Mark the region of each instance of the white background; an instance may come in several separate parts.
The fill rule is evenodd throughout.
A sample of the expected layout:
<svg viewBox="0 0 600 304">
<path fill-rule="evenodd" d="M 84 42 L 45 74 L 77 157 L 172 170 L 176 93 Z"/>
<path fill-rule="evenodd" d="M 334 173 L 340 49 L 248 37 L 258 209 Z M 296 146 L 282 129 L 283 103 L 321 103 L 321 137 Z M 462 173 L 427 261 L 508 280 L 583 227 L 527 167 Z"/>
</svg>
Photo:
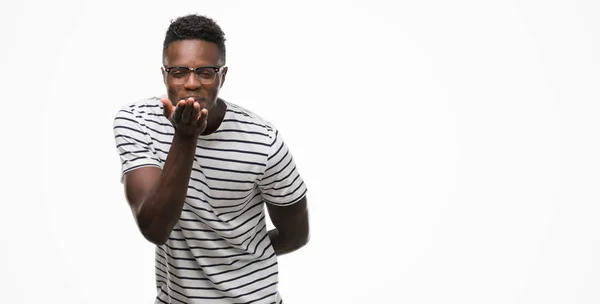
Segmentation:
<svg viewBox="0 0 600 304">
<path fill-rule="evenodd" d="M 308 185 L 312 235 L 308 247 L 280 258 L 280 288 L 286 304 L 299 303 L 600 303 L 600 117 L 600 5 L 598 1 L 444 1 L 267 1 L 38 1 L 2 2 L 1 29 L 2 159 L 0 282 L 0 303 L 152 303 L 155 294 L 153 246 L 140 235 L 126 203 L 119 179 L 120 164 L 112 135 L 112 121 L 121 104 L 164 92 L 160 73 L 162 40 L 171 18 L 196 11 L 216 19 L 226 33 L 229 73 L 221 96 L 262 115 L 280 128 Z"/>
</svg>

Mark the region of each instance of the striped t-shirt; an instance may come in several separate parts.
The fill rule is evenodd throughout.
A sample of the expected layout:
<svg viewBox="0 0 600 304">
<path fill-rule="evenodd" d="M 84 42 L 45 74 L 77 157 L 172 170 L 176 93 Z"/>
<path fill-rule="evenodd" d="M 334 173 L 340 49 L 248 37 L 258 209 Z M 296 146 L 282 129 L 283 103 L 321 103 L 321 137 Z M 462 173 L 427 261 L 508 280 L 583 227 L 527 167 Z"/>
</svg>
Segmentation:
<svg viewBox="0 0 600 304">
<path fill-rule="evenodd" d="M 227 110 L 220 127 L 212 134 L 199 137 L 185 203 L 179 220 L 172 231 L 166 244 L 155 247 L 155 271 L 157 294 L 155 303 L 199 303 L 206 304 L 229 303 L 281 304 L 282 300 L 278 290 L 278 262 L 267 233 L 264 204 L 287 205 L 295 203 L 306 194 L 307 188 L 281 135 L 272 124 L 253 113 L 231 102 L 226 102 Z M 116 145 L 121 161 L 123 174 L 144 166 L 163 167 L 175 132 L 173 126 L 163 115 L 163 106 L 159 98 L 149 98 L 123 106 L 114 118 L 114 134 Z"/>
</svg>

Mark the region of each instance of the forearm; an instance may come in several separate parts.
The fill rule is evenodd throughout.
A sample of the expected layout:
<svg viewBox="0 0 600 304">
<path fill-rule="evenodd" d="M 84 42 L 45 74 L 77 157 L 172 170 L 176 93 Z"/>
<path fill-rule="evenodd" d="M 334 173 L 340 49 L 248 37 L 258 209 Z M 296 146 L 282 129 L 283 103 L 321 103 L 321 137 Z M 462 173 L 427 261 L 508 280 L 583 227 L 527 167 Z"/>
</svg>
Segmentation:
<svg viewBox="0 0 600 304">
<path fill-rule="evenodd" d="M 269 215 L 275 229 L 269 231 L 268 234 L 276 254 L 281 255 L 295 251 L 307 244 L 309 240 L 309 226 L 307 202 L 306 196 L 295 203 L 287 206 L 279 206 L 272 204 L 266 204 Z"/>
<path fill-rule="evenodd" d="M 180 217 L 186 197 L 191 171 L 196 149 L 197 138 L 183 138 L 176 133 L 171 146 L 160 176 L 147 197 L 142 202 L 139 206 L 138 213 L 138 224 L 144 235 L 148 240 L 156 244 L 162 244 L 166 242 L 170 233 Z"/>
<path fill-rule="evenodd" d="M 277 228 L 268 231 L 268 233 L 271 243 L 276 255 L 280 256 L 297 250 L 306 245 L 308 241 L 308 237 L 298 234 L 299 235 L 287 236 L 280 233 Z"/>
</svg>

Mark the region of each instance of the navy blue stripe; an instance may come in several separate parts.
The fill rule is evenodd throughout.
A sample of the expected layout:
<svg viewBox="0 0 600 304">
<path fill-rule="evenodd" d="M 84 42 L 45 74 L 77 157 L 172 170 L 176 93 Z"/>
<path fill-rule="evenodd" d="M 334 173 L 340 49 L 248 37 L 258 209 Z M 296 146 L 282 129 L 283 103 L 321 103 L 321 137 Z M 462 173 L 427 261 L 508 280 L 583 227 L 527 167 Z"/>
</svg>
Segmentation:
<svg viewBox="0 0 600 304">
<path fill-rule="evenodd" d="M 248 124 L 262 127 L 268 130 L 271 130 L 267 126 L 263 124 L 259 124 L 254 122 L 245 121 L 236 119 L 223 119 L 223 122 L 234 122 L 244 124 Z"/>
<path fill-rule="evenodd" d="M 150 127 L 151 126 L 146 126 L 147 129 L 154 132 L 155 133 L 167 136 L 174 136 L 174 131 L 172 132 L 163 132 Z M 167 143 L 165 144 L 169 145 L 172 143 Z"/>
<path fill-rule="evenodd" d="M 240 206 L 240 209 L 227 212 L 219 214 L 217 214 L 212 210 L 200 207 L 195 206 L 189 203 L 186 204 L 182 210 L 182 212 L 188 212 L 193 214 L 203 221 L 208 222 L 217 222 L 228 223 L 235 220 L 246 212 L 251 210 L 262 203 L 259 201 L 251 207 L 245 210 L 246 206 L 255 198 L 261 194 L 257 193 L 255 196 L 241 204 L 236 205 L 235 207 Z M 238 215 L 228 220 L 224 221 L 220 219 L 212 219 L 206 218 L 197 213 L 192 210 L 186 209 L 186 206 L 192 207 L 193 209 L 207 212 L 216 216 L 216 217 L 220 217 L 227 214 L 241 212 Z M 189 219 L 181 219 L 185 221 L 189 221 Z M 231 206 L 226 208 L 232 208 Z"/>
<path fill-rule="evenodd" d="M 179 276 L 170 272 L 168 273 L 170 274 L 177 278 L 181 280 L 203 281 L 209 281 L 215 284 L 221 284 L 234 281 L 248 276 L 260 271 L 265 270 L 277 265 L 277 262 L 274 262 L 269 265 L 259 268 L 249 273 L 244 274 L 240 276 L 225 280 L 221 281 L 213 281 L 208 278 L 188 277 L 183 276 Z"/>
<path fill-rule="evenodd" d="M 257 135 L 261 135 L 267 137 L 269 137 L 269 135 L 264 133 L 252 131 L 247 131 L 239 129 L 223 129 L 213 132 L 216 133 L 240 133 Z"/>
<path fill-rule="evenodd" d="M 135 143 L 127 142 L 125 143 L 123 143 L 116 146 L 118 148 L 125 146 L 133 145 L 137 145 Z"/>
<path fill-rule="evenodd" d="M 299 201 L 303 198 L 304 198 L 307 192 L 307 191 L 306 187 L 303 192 L 303 193 L 298 196 L 297 195 L 297 199 L 287 202 L 276 202 L 269 200 L 265 198 L 265 200 L 266 202 L 274 205 L 285 206 L 293 204 Z"/>
<path fill-rule="evenodd" d="M 207 268 L 221 266 L 233 266 L 241 260 L 237 259 L 229 263 L 204 264 L 206 265 L 197 264 L 204 269 Z M 173 260 L 177 260 L 192 261 L 195 263 L 199 262 L 194 258 L 189 258 L 175 257 L 163 249 L 162 246 L 156 246 L 167 256 Z M 258 249 L 258 245 L 262 242 L 260 241 L 255 244 L 253 251 L 255 255 Z M 264 255 L 269 246 L 264 247 L 260 257 Z M 210 280 L 207 278 L 197 278 L 197 280 Z M 252 241 L 248 243 L 248 245 L 245 251 L 247 251 Z M 239 244 L 232 244 L 235 246 L 240 246 L 243 242 Z M 192 238 L 188 238 L 186 239 L 195 240 Z M 265 234 L 265 237 L 268 237 L 268 234 Z M 169 263 L 167 259 L 166 263 Z M 248 237 L 244 242 L 248 239 Z"/>
<path fill-rule="evenodd" d="M 150 145 L 150 143 L 145 142 L 133 137 L 127 135 L 121 134 L 119 134 L 115 136 L 115 139 L 123 137 L 124 138 L 130 139 L 135 141 L 141 144 L 148 145 Z"/>
<path fill-rule="evenodd" d="M 203 296 L 187 296 L 185 295 L 181 292 L 175 289 L 169 289 L 172 291 L 189 299 L 235 299 L 240 297 L 249 295 L 277 284 L 277 282 L 275 282 L 248 293 L 239 295 L 234 297 L 226 296 L 209 297 Z M 174 274 L 172 274 L 173 276 L 181 279 L 180 277 Z M 250 302 L 245 302 L 248 303 L 254 302 L 256 301 L 252 301 Z M 214 283 L 217 284 L 219 283 Z M 177 285 L 179 284 L 174 284 Z"/>
<path fill-rule="evenodd" d="M 196 147 L 205 150 L 217 151 L 226 152 L 231 152 L 256 155 L 262 156 L 267 158 L 268 154 L 254 151 L 244 150 L 232 149 L 216 148 L 210 147 L 206 147 L 199 145 Z"/>
<path fill-rule="evenodd" d="M 257 176 L 261 174 L 260 172 L 255 172 L 245 171 L 230 169 L 216 167 L 208 166 L 202 166 L 202 168 L 207 169 L 218 171 L 233 172 L 233 173 L 250 174 L 255 175 Z M 192 168 L 193 171 L 196 168 Z"/>
<path fill-rule="evenodd" d="M 128 106 L 131 108 L 162 108 L 162 104 L 158 105 L 160 104 L 149 105 L 143 104 L 135 104 Z"/>
<path fill-rule="evenodd" d="M 155 266 L 155 269 L 165 274 L 167 274 L 165 270 L 161 269 L 157 266 Z M 155 273 L 156 276 L 159 276 L 166 279 L 165 277 L 159 274 Z M 161 265 L 162 263 L 159 262 Z M 157 262 L 159 261 L 155 261 Z"/>
<path fill-rule="evenodd" d="M 234 217 L 227 220 L 223 223 L 228 223 L 235 220 L 242 215 L 258 206 L 259 206 L 263 203 L 260 199 L 254 204 L 250 208 L 246 209 L 246 206 L 256 198 L 260 196 L 260 193 L 256 193 L 252 198 L 246 201 L 242 204 L 235 206 L 241 206 L 239 209 L 217 214 L 213 210 L 195 206 L 192 204 L 188 203 L 182 210 L 182 212 L 188 212 L 192 213 L 204 221 L 208 222 L 224 222 L 219 219 L 218 220 L 212 219 L 208 219 L 203 217 L 199 214 L 191 210 L 186 209 L 186 206 L 188 206 L 196 210 L 204 211 L 211 214 L 215 215 L 217 217 L 221 217 L 225 215 L 235 213 L 240 213 Z"/>
<path fill-rule="evenodd" d="M 196 256 L 195 255 L 196 259 L 204 258 L 208 259 L 209 258 L 218 258 L 216 259 L 223 258 L 230 258 L 237 257 L 252 256 L 254 253 L 243 252 L 241 253 L 226 255 L 215 255 L 217 256 L 205 255 Z M 172 250 L 179 251 L 189 251 L 193 249 L 204 249 L 201 247 L 197 247 L 191 246 L 183 248 L 181 248 L 173 247 L 167 244 L 165 244 L 165 246 Z M 260 245 L 267 238 L 264 238 L 258 243 Z M 269 236 L 265 233 L 265 237 Z M 258 249 L 258 244 L 257 246 Z"/>
<path fill-rule="evenodd" d="M 173 128 L 173 125 L 169 122 L 170 123 L 165 123 L 158 121 L 157 121 L 150 119 L 145 119 L 146 122 L 151 122 L 158 125 L 170 128 Z"/>
<path fill-rule="evenodd" d="M 250 236 L 246 237 L 246 239 L 240 243 L 234 243 L 229 240 L 231 240 L 239 238 L 246 235 L 250 231 L 254 230 L 254 227 L 251 227 L 251 228 L 243 232 L 238 235 L 230 237 L 222 236 L 220 236 L 221 239 L 226 240 L 235 246 L 240 246 L 246 241 L 252 237 Z M 180 225 L 182 231 L 196 231 L 194 232 L 200 231 L 207 232 L 202 229 L 198 228 L 189 228 Z M 190 239 L 192 238 L 188 238 L 186 239 Z"/>
<path fill-rule="evenodd" d="M 201 197 L 193 196 L 188 194 L 187 196 L 186 194 L 186 198 L 200 201 L 210 206 L 211 208 L 216 209 L 234 208 L 242 205 L 245 204 L 245 201 L 238 204 L 233 205 L 215 206 L 214 206 L 211 204 L 206 200 L 199 198 Z M 199 209 L 200 207 L 197 208 L 189 203 L 188 204 L 188 205 L 194 207 L 194 209 Z M 190 187 L 191 186 L 188 186 L 188 190 Z"/>
<path fill-rule="evenodd" d="M 250 188 L 242 189 L 224 188 L 210 187 L 207 183 L 202 180 L 198 178 L 194 177 L 193 173 L 190 177 L 190 179 L 199 183 L 211 190 L 219 191 L 236 192 L 244 192 L 251 191 L 255 188 L 255 184 Z M 204 173 L 201 169 L 193 168 L 192 167 L 192 172 L 198 173 L 208 179 L 210 179 Z M 254 184 L 254 182 L 252 181 L 233 181 L 231 182 L 243 183 L 247 183 Z"/>
<path fill-rule="evenodd" d="M 285 171 L 292 162 L 293 160 L 294 159 L 290 158 L 287 164 L 282 168 L 278 171 L 272 174 L 267 177 L 262 179 L 262 180 L 266 180 L 280 174 L 281 172 Z M 293 168 L 289 171 L 291 172 L 295 171 L 296 167 L 294 164 L 294 168 Z M 267 184 L 268 185 L 272 183 Z"/>
<path fill-rule="evenodd" d="M 142 163 L 144 164 L 137 165 L 129 168 L 124 171 L 123 174 L 133 171 L 133 170 L 141 167 L 145 167 L 148 166 L 160 168 L 157 164 L 153 163 Z"/>
<path fill-rule="evenodd" d="M 253 192 L 249 192 L 247 195 L 240 197 L 217 197 L 209 195 L 202 190 L 195 187 L 190 184 L 189 186 L 188 184 L 188 190 L 192 189 L 203 194 L 205 196 L 211 199 L 216 200 L 225 200 L 229 201 L 236 200 L 242 200 L 248 198 L 252 193 Z M 206 203 L 210 205 L 211 207 L 216 208 L 226 208 L 238 206 L 241 204 L 235 205 L 228 205 L 224 207 L 222 206 L 215 206 L 206 200 L 201 199 L 201 198 L 188 195 L 189 198 L 192 198 L 197 199 Z"/>
<path fill-rule="evenodd" d="M 136 115 L 132 112 L 134 111 L 128 111 L 124 109 L 120 109 L 117 113 L 116 117 L 120 117 L 119 115 L 121 112 L 124 113 L 132 115 Z M 130 105 L 130 109 L 132 108 Z"/>
<path fill-rule="evenodd" d="M 204 141 L 208 141 L 227 142 L 233 142 L 250 144 L 257 145 L 265 146 L 269 147 L 271 145 L 265 143 L 252 141 L 235 139 L 203 139 Z"/>
<path fill-rule="evenodd" d="M 261 277 L 245 284 L 230 288 L 226 289 L 217 288 L 213 287 L 207 287 L 187 286 L 183 285 L 173 281 L 170 282 L 172 283 L 183 289 L 200 290 L 217 290 L 223 292 L 228 292 L 248 286 L 258 282 L 263 281 L 278 274 L 277 270 L 276 272 L 275 272 L 263 277 Z M 245 295 L 240 295 L 234 298 L 240 297 Z M 277 284 L 275 283 L 274 283 L 270 285 Z"/>
<path fill-rule="evenodd" d="M 137 160 L 143 159 L 147 159 L 149 157 L 143 156 L 139 156 L 137 157 L 123 161 L 122 164 L 123 165 L 124 165 L 129 162 L 133 162 Z"/>
<path fill-rule="evenodd" d="M 268 186 L 274 183 L 277 183 L 282 181 L 290 177 L 292 173 L 297 173 L 295 164 L 294 166 L 289 172 L 287 175 L 281 178 L 270 183 L 264 185 L 264 186 Z M 276 173 L 277 174 L 278 174 L 284 171 L 290 164 L 289 162 L 281 171 Z"/>
<path fill-rule="evenodd" d="M 217 216 L 223 216 L 228 214 L 237 213 L 239 212 L 239 214 L 232 218 L 227 221 L 227 222 L 232 221 L 238 218 L 242 215 L 247 211 L 251 210 L 263 204 L 262 200 L 259 200 L 245 211 L 243 210 L 245 209 L 247 204 L 251 202 L 255 198 L 260 196 L 262 194 L 258 193 L 257 194 L 238 210 L 234 210 L 227 212 L 221 213 Z M 243 211 L 245 212 L 240 212 Z"/>
<path fill-rule="evenodd" d="M 232 272 L 238 272 L 245 268 L 246 268 L 257 263 L 263 262 L 268 260 L 275 256 L 274 252 L 267 257 L 263 257 L 267 251 L 263 249 L 262 254 L 258 258 L 251 262 L 241 267 L 213 273 L 205 273 L 212 277 Z M 166 268 L 170 268 L 179 270 L 200 271 L 204 270 L 200 267 L 183 267 L 174 265 L 167 261 L 168 266 L 164 263 L 157 261 L 156 262 L 160 264 Z"/>
<path fill-rule="evenodd" d="M 259 257 L 259 258 L 239 268 L 218 272 L 207 274 L 211 276 L 212 277 L 219 275 L 226 274 L 224 273 L 236 272 L 241 270 L 254 264 L 268 260 L 275 256 L 275 252 L 271 253 L 268 257 L 262 258 L 266 252 L 266 247 L 264 250 L 263 248 L 263 252 Z"/>
<path fill-rule="evenodd" d="M 294 193 L 304 185 L 304 182 L 301 182 L 295 189 L 288 193 L 280 195 L 277 195 L 266 192 L 263 193 L 263 195 L 265 195 L 269 196 L 273 198 L 280 198 L 287 197 L 294 194 Z"/>
<path fill-rule="evenodd" d="M 251 116 L 247 113 L 243 112 L 239 110 L 237 111 L 229 108 L 228 107 L 227 112 L 231 112 L 237 114 L 243 115 L 243 116 L 251 118 Z"/>
<path fill-rule="evenodd" d="M 115 122 L 119 120 L 123 120 L 131 122 L 135 124 L 140 124 L 139 122 L 130 118 L 120 116 L 116 116 L 114 120 Z"/>
<path fill-rule="evenodd" d="M 267 160 L 269 161 L 274 157 L 281 151 L 284 146 L 284 144 L 282 143 L 277 151 L 270 156 L 269 156 Z M 287 156 L 287 151 L 286 154 Z"/>
<path fill-rule="evenodd" d="M 147 150 L 143 150 L 129 151 L 125 151 L 125 150 L 121 153 L 118 154 L 122 157 L 129 154 L 142 153 L 152 153 L 151 151 Z M 132 161 L 134 160 L 129 160 Z"/>
<path fill-rule="evenodd" d="M 189 237 L 181 238 L 169 237 L 169 239 L 179 241 L 191 240 L 200 241 L 217 241 L 226 242 L 226 240 L 221 237 L 213 238 L 201 238 Z M 182 232 L 182 229 L 176 228 L 175 228 L 171 231 Z"/>
<path fill-rule="evenodd" d="M 155 113 L 142 111 L 138 111 L 138 113 L 147 115 L 149 116 L 164 117 L 164 114 L 162 113 Z"/>
<path fill-rule="evenodd" d="M 264 191 L 275 191 L 287 188 L 293 185 L 300 177 L 299 173 L 298 175 L 297 173 L 296 176 L 291 182 L 286 185 L 279 187 L 275 187 L 275 185 L 272 186 L 274 187 L 268 187 L 264 186 L 261 188 L 263 192 Z M 270 185 L 276 183 L 274 182 L 272 183 L 268 184 Z"/>
<path fill-rule="evenodd" d="M 237 180 L 221 178 L 213 177 L 204 174 L 205 178 L 211 180 L 224 182 L 237 183 L 253 184 L 256 182 L 254 181 L 249 181 Z"/>
<path fill-rule="evenodd" d="M 237 226 L 233 228 L 212 228 L 213 231 L 234 231 L 241 227 L 245 224 L 251 221 L 260 216 L 259 223 L 264 217 L 263 212 L 259 212 L 254 215 L 242 223 Z M 200 220 L 192 219 L 181 219 L 179 220 L 183 223 L 180 223 L 180 227 L 184 230 L 189 231 L 200 231 L 207 232 L 207 231 L 202 229 L 196 228 L 189 228 L 181 225 L 187 222 L 201 222 Z M 229 239 L 234 239 L 238 237 L 240 237 L 238 236 L 236 237 L 226 237 Z M 256 227 L 252 226 L 251 228 L 252 230 Z M 240 236 L 247 232 L 247 231 L 243 233 Z"/>
<path fill-rule="evenodd" d="M 117 129 L 126 129 L 132 131 L 133 131 L 142 135 L 142 136 L 146 136 L 147 135 L 146 133 L 136 129 L 130 127 L 124 126 L 123 126 L 117 125 L 119 126 L 114 126 L 113 130 L 114 128 L 115 132 Z"/>
<path fill-rule="evenodd" d="M 247 164 L 261 166 L 265 166 L 265 164 L 263 163 L 247 161 L 239 160 L 235 159 L 223 158 L 216 157 L 204 155 L 195 154 L 196 157 L 202 159 L 208 159 L 226 162 L 229 162 Z M 198 162 L 198 159 L 195 160 Z"/>
<path fill-rule="evenodd" d="M 285 155 L 282 157 L 281 158 L 278 162 L 274 164 L 269 166 L 269 168 L 265 171 L 267 172 L 272 169 L 277 167 L 283 160 L 285 160 L 289 153 L 289 149 L 288 151 L 286 151 Z M 273 156 L 275 156 L 274 154 Z"/>
<path fill-rule="evenodd" d="M 254 185 L 252 188 L 242 189 L 223 188 L 211 187 L 208 184 L 201 180 L 193 177 L 190 177 L 191 180 L 198 182 L 206 186 L 208 189 L 216 191 L 238 192 L 244 192 L 251 191 L 254 189 Z M 250 182 L 248 183 L 252 183 L 254 182 Z"/>
<path fill-rule="evenodd" d="M 263 297 L 249 302 L 241 303 L 232 303 L 235 304 L 251 304 L 259 301 L 269 297 L 273 296 L 277 294 L 277 292 L 273 292 L 275 293 L 272 293 Z"/>
</svg>

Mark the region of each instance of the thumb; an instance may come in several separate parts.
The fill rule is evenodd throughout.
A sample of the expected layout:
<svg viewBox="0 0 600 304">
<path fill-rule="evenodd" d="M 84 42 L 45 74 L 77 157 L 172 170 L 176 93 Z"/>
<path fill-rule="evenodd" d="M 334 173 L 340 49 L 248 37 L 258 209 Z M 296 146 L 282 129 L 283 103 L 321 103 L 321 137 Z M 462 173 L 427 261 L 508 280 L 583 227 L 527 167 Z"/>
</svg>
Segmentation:
<svg viewBox="0 0 600 304">
<path fill-rule="evenodd" d="M 170 118 L 172 113 L 174 112 L 174 107 L 170 100 L 166 97 L 164 96 L 163 95 L 160 99 L 163 105 L 163 113 L 166 118 Z"/>
</svg>

